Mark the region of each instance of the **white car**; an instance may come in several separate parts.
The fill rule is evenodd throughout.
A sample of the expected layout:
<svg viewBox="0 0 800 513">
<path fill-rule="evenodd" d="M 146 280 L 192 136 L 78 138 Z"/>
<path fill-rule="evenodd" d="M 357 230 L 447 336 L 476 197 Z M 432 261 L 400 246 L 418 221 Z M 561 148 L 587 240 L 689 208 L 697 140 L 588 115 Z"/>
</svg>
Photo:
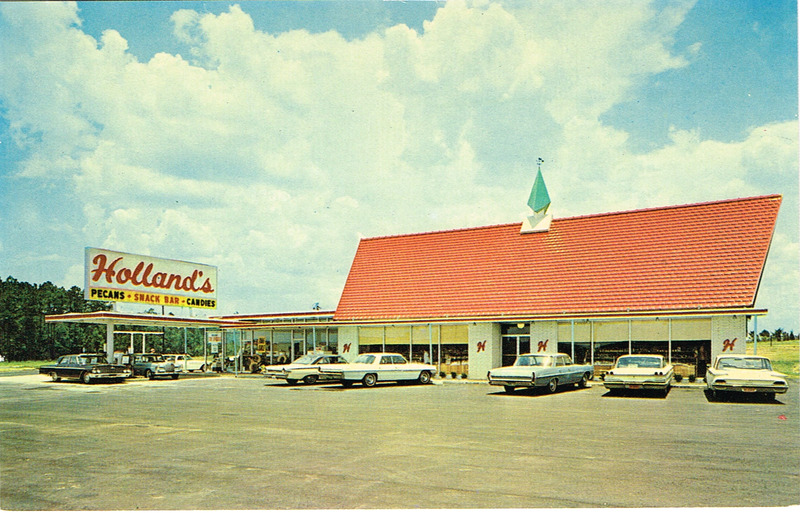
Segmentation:
<svg viewBox="0 0 800 513">
<path fill-rule="evenodd" d="M 738 355 L 718 355 L 715 360 L 713 366 L 708 369 L 706 375 L 706 388 L 714 398 L 722 392 L 757 393 L 766 394 L 768 398 L 773 398 L 778 393 L 787 393 L 788 387 L 787 376 L 773 370 L 770 359 L 760 356 Z"/>
<path fill-rule="evenodd" d="M 637 354 L 622 356 L 618 358 L 613 368 L 606 373 L 604 380 L 605 387 L 610 390 L 621 389 L 628 389 L 635 390 L 639 389 L 658 390 L 665 392 L 669 390 L 674 373 L 673 365 L 669 364 L 662 355 Z"/>
<path fill-rule="evenodd" d="M 176 371 L 183 372 L 193 372 L 197 370 L 201 372 L 205 372 L 205 364 L 203 360 L 195 359 L 187 354 L 163 354 L 165 360 L 174 364 Z"/>
<path fill-rule="evenodd" d="M 348 363 L 345 359 L 338 355 L 324 354 L 307 354 L 299 358 L 288 364 L 266 366 L 263 370 L 263 372 L 267 378 L 284 379 L 291 385 L 297 384 L 301 380 L 306 384 L 314 384 L 319 380 L 333 380 L 332 377 L 324 376 L 320 376 L 320 367 L 337 364 L 339 365 Z"/>
<path fill-rule="evenodd" d="M 379 382 L 394 381 L 415 381 L 421 384 L 429 384 L 436 370 L 435 366 L 419 363 L 410 363 L 402 355 L 395 353 L 365 353 L 359 355 L 353 362 L 345 365 L 333 365 L 320 368 L 320 376 L 340 382 L 345 388 L 356 382 L 361 382 L 364 386 L 371 387 Z"/>
</svg>

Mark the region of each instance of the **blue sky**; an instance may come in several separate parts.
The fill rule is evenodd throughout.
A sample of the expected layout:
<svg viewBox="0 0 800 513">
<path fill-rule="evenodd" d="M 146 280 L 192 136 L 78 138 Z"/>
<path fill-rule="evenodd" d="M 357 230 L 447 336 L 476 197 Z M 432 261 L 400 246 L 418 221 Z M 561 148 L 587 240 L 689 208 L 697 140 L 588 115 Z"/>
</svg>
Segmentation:
<svg viewBox="0 0 800 513">
<path fill-rule="evenodd" d="M 306 310 L 318 301 L 324 309 L 334 309 L 360 237 L 521 221 L 540 156 L 555 217 L 779 193 L 785 197 L 756 306 L 771 310 L 758 327 L 799 330 L 797 117 L 797 5 L 787 1 L 637 1 L 608 2 L 162 2 L 4 3 L 0 6 L 0 276 L 29 281 L 83 286 L 83 247 L 91 246 L 218 265 L 220 276 L 219 313 Z"/>
</svg>

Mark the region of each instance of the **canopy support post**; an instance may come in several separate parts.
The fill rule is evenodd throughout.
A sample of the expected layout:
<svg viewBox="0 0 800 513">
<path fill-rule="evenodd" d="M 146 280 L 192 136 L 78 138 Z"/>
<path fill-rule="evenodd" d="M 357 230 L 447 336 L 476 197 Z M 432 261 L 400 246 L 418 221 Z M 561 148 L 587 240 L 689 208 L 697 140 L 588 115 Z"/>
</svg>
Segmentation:
<svg viewBox="0 0 800 513">
<path fill-rule="evenodd" d="M 114 348 L 114 322 L 106 322 L 106 353 L 108 362 L 113 362 Z"/>
</svg>

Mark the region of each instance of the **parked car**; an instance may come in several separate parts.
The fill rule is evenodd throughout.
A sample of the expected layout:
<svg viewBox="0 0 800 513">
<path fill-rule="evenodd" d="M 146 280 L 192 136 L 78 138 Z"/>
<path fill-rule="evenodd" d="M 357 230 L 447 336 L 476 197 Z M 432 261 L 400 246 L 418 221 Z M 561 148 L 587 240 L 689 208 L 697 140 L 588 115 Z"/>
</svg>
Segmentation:
<svg viewBox="0 0 800 513">
<path fill-rule="evenodd" d="M 173 363 L 166 361 L 164 355 L 157 353 L 136 353 L 132 354 L 122 355 L 123 363 L 127 363 L 131 367 L 134 376 L 143 376 L 149 379 L 154 379 L 158 377 L 169 377 L 173 379 L 178 379 L 178 373 Z"/>
<path fill-rule="evenodd" d="M 361 382 L 364 386 L 371 387 L 380 382 L 416 381 L 421 384 L 429 384 L 436 369 L 433 365 L 408 362 L 402 355 L 394 353 L 364 353 L 355 358 L 351 364 L 320 366 L 319 373 L 321 378 L 338 381 L 345 387 L 350 386 L 356 382 Z"/>
<path fill-rule="evenodd" d="M 192 372 L 196 371 L 205 372 L 205 362 L 202 360 L 193 358 L 193 357 L 187 354 L 163 354 L 165 360 L 174 364 L 176 372 Z"/>
<path fill-rule="evenodd" d="M 640 354 L 634 355 L 625 355 L 618 358 L 613 368 L 606 373 L 604 380 L 605 387 L 610 390 L 618 390 L 623 389 L 636 390 L 641 389 L 668 392 L 674 375 L 674 368 L 662 355 Z"/>
<path fill-rule="evenodd" d="M 306 384 L 315 384 L 318 380 L 329 381 L 334 379 L 333 377 L 320 375 L 320 367 L 330 365 L 340 365 L 349 363 L 339 355 L 323 354 L 308 354 L 299 358 L 288 364 L 265 366 L 263 372 L 266 377 L 276 379 L 284 379 L 291 385 L 297 384 L 301 380 Z"/>
<path fill-rule="evenodd" d="M 761 393 L 772 399 L 778 393 L 787 393 L 788 387 L 787 376 L 773 370 L 770 360 L 766 357 L 745 355 L 718 355 L 715 359 L 713 366 L 706 371 L 706 387 L 712 397 L 717 397 L 721 393 L 727 392 L 748 393 Z"/>
<path fill-rule="evenodd" d="M 54 382 L 63 379 L 77 379 L 87 384 L 93 381 L 106 380 L 116 380 L 120 381 L 132 375 L 131 370 L 123 365 L 109 364 L 104 353 L 85 353 L 81 354 L 66 355 L 59 357 L 54 365 L 46 365 L 39 368 L 39 373 L 49 375 Z"/>
<path fill-rule="evenodd" d="M 519 355 L 513 365 L 493 369 L 489 371 L 487 375 L 490 385 L 503 386 L 506 392 L 511 392 L 518 387 L 546 387 L 550 393 L 555 392 L 560 385 L 575 384 L 582 388 L 587 387 L 587 382 L 592 379 L 594 371 L 592 365 L 581 365 L 573 363 L 569 355 L 562 353 L 551 354 L 532 353 Z"/>
</svg>

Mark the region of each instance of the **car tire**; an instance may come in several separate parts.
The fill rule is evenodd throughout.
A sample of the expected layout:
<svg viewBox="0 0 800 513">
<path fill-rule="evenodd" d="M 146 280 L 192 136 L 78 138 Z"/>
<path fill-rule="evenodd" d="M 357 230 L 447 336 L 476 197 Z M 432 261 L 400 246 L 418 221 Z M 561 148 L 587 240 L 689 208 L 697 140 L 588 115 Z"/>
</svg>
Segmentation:
<svg viewBox="0 0 800 513">
<path fill-rule="evenodd" d="M 59 382 L 61 379 L 56 372 L 51 372 L 50 375 L 52 381 L 55 382 Z"/>
<path fill-rule="evenodd" d="M 342 380 L 341 383 L 342 387 L 347 388 L 351 387 L 353 385 L 353 381 L 347 380 Z"/>
<path fill-rule="evenodd" d="M 426 385 L 431 383 L 431 373 L 428 371 L 422 371 L 419 376 L 417 381 L 420 384 Z"/>
<path fill-rule="evenodd" d="M 508 385 L 504 385 L 504 391 L 509 394 L 514 392 L 515 388 L 514 386 Z"/>
<path fill-rule="evenodd" d="M 297 379 L 289 379 L 287 378 L 286 380 L 289 385 L 295 385 L 299 382 L 298 381 Z"/>
<path fill-rule="evenodd" d="M 584 374 L 581 378 L 577 384 L 579 388 L 585 388 L 587 387 L 588 379 L 588 375 Z"/>
<path fill-rule="evenodd" d="M 548 382 L 547 387 L 549 393 L 553 393 L 557 391 L 558 385 L 558 380 L 555 378 L 553 378 Z"/>
<path fill-rule="evenodd" d="M 205 371 L 205 367 L 207 366 L 203 365 L 199 368 L 200 372 L 204 373 Z"/>
<path fill-rule="evenodd" d="M 91 382 L 91 377 L 88 372 L 83 372 L 80 376 L 80 380 L 85 384 L 90 384 Z"/>
<path fill-rule="evenodd" d="M 155 376 L 151 369 L 149 369 L 145 371 L 145 377 L 150 380 L 154 380 L 155 378 Z"/>
<path fill-rule="evenodd" d="M 318 379 L 318 375 L 313 374 L 309 374 L 303 378 L 303 382 L 308 385 L 312 385 L 316 384 Z"/>
<path fill-rule="evenodd" d="M 176 373 L 177 374 L 174 374 L 170 377 L 174 380 L 177 380 L 179 377 L 180 376 Z"/>
<path fill-rule="evenodd" d="M 373 387 L 377 382 L 377 375 L 375 374 L 370 373 L 365 375 L 362 380 L 362 384 L 367 387 Z"/>
</svg>

